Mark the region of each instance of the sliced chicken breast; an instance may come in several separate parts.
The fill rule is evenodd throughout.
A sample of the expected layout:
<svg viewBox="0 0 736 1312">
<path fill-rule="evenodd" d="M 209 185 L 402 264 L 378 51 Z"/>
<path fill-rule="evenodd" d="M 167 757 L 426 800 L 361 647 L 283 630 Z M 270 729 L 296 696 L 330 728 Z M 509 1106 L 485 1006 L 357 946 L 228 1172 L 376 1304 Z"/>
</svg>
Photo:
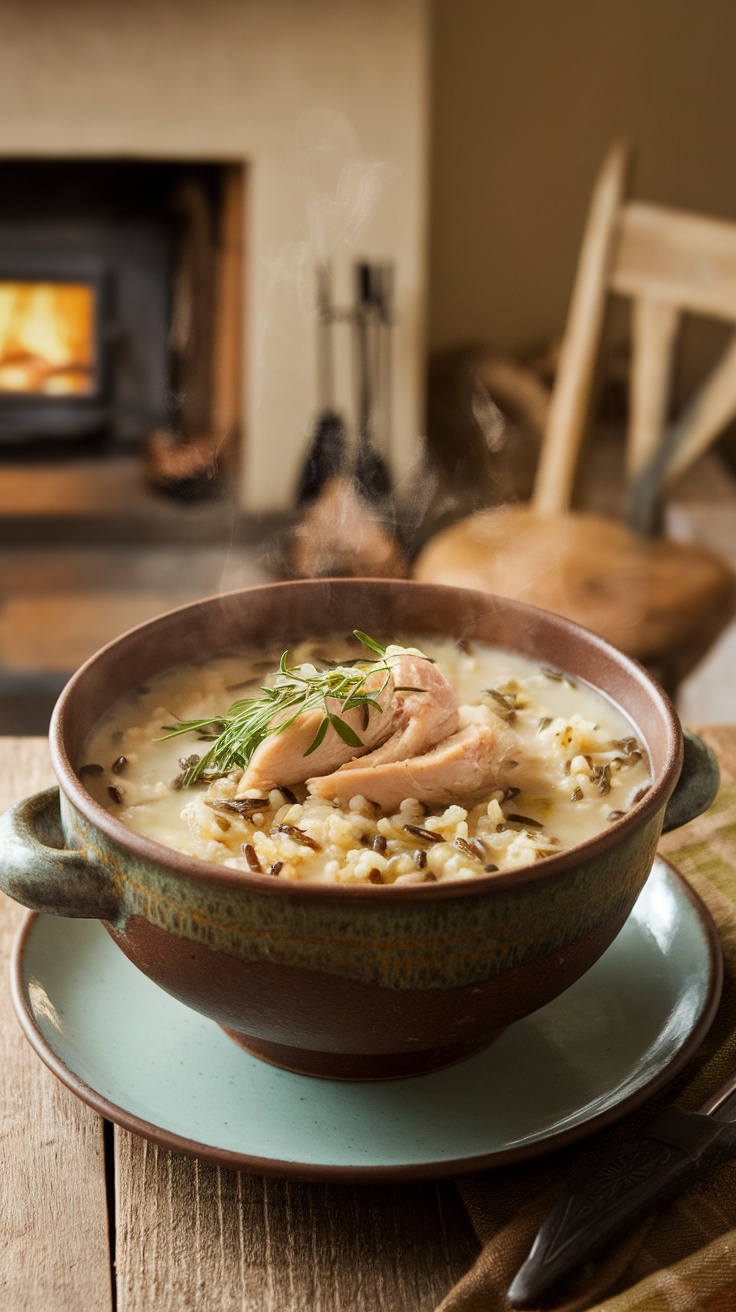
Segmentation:
<svg viewBox="0 0 736 1312">
<path fill-rule="evenodd" d="M 347 803 L 354 795 L 361 795 L 380 806 L 386 812 L 396 811 L 405 798 L 414 798 L 428 805 L 445 805 L 457 802 L 466 805 L 478 795 L 493 788 L 507 760 L 519 748 L 515 734 L 499 717 L 485 707 L 462 707 L 460 728 L 427 752 L 405 759 L 369 765 L 370 757 L 343 767 L 329 775 L 307 780 L 311 794 Z"/>
<path fill-rule="evenodd" d="M 289 785 L 303 782 L 313 774 L 332 772 L 355 756 L 367 753 L 391 734 L 395 726 L 392 702 L 394 684 L 391 676 L 381 692 L 386 677 L 385 672 L 377 672 L 367 677 L 365 689 L 374 691 L 378 704 L 384 708 L 382 712 L 369 708 L 367 725 L 362 707 L 343 712 L 338 701 L 328 700 L 329 709 L 340 716 L 361 740 L 362 746 L 358 748 L 345 742 L 330 725 L 322 742 L 309 756 L 305 755 L 314 740 L 323 719 L 322 708 L 302 712 L 289 727 L 278 733 L 272 733 L 258 746 L 238 784 L 237 796 L 241 797 L 251 789 L 265 791 L 280 784 Z"/>
<path fill-rule="evenodd" d="M 367 677 L 366 687 L 377 691 L 376 699 L 383 710 L 370 709 L 367 726 L 360 707 L 344 713 L 337 701 L 330 707 L 347 722 L 361 740 L 359 748 L 346 743 L 332 727 L 328 728 L 322 743 L 311 755 L 305 756 L 318 730 L 323 717 L 321 709 L 304 712 L 288 728 L 265 739 L 256 750 L 238 785 L 238 797 L 253 789 L 265 791 L 274 786 L 300 783 L 311 777 L 332 774 L 341 767 L 350 769 L 360 764 L 360 758 L 370 759 L 370 768 L 425 752 L 455 731 L 459 724 L 457 695 L 436 665 L 418 652 L 398 646 L 388 646 L 385 657 L 392 672 L 384 688 L 385 671 L 377 670 Z"/>
<path fill-rule="evenodd" d="M 343 769 L 370 768 L 423 754 L 456 731 L 459 726 L 459 712 L 457 694 L 435 664 L 419 653 L 402 648 L 389 646 L 385 656 L 392 669 L 393 691 L 390 709 L 392 728 L 389 736 L 367 756 L 357 757 L 344 765 Z M 323 772 L 313 769 L 309 774 L 316 775 Z"/>
</svg>

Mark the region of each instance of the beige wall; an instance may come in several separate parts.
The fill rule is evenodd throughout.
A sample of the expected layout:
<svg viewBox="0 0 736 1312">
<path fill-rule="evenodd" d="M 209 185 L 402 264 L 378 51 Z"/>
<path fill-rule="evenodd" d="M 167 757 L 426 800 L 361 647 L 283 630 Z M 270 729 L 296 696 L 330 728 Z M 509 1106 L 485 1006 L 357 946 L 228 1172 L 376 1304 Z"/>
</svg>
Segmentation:
<svg viewBox="0 0 736 1312">
<path fill-rule="evenodd" d="M 0 0 L 0 155 L 123 155 L 242 159 L 250 164 L 246 241 L 248 256 L 244 408 L 246 439 L 242 499 L 252 509 L 288 506 L 316 405 L 314 297 L 314 266 L 320 254 L 334 257 L 344 297 L 352 262 L 357 258 L 395 261 L 397 310 L 392 454 L 398 469 L 412 461 L 421 424 L 424 330 L 427 91 L 425 0 L 32 0 Z M 341 400 L 350 400 L 348 373 L 343 367 Z"/>
<path fill-rule="evenodd" d="M 504 350 L 523 350 L 558 333 L 563 325 L 590 188 L 603 153 L 614 136 L 627 135 L 639 150 L 633 193 L 663 203 L 736 219 L 736 4 L 731 0 L 433 0 L 434 42 L 430 279 L 430 341 L 437 349 L 475 339 Z"/>
</svg>

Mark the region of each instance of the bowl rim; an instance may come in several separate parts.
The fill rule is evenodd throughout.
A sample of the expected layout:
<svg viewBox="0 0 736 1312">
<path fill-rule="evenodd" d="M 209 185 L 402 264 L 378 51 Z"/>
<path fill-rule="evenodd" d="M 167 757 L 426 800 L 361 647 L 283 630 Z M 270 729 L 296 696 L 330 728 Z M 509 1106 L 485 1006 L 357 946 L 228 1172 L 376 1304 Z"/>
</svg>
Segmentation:
<svg viewBox="0 0 736 1312">
<path fill-rule="evenodd" d="M 653 781 L 643 799 L 616 821 L 583 842 L 527 865 L 453 881 L 382 886 L 379 893 L 380 902 L 463 898 L 549 879 L 567 872 L 571 867 L 603 855 L 618 846 L 624 836 L 645 825 L 665 805 L 679 777 L 683 756 L 683 734 L 673 702 L 641 664 L 589 629 L 554 612 L 491 593 L 415 580 L 390 580 L 370 578 L 339 578 L 279 581 L 226 591 L 175 607 L 120 634 L 89 657 L 70 678 L 55 705 L 48 733 L 52 764 L 61 790 L 76 810 L 118 846 L 126 848 L 136 857 L 165 868 L 171 873 L 197 883 L 284 898 L 336 901 L 369 900 L 376 905 L 377 891 L 374 885 L 279 880 L 265 874 L 235 869 L 182 853 L 128 827 L 90 795 L 72 766 L 66 749 L 65 726 L 68 705 L 93 666 L 115 647 L 142 632 L 166 625 L 172 616 L 267 591 L 301 588 L 307 585 L 389 586 L 446 592 L 456 599 L 459 594 L 531 617 L 539 616 L 562 632 L 584 639 L 587 645 L 608 657 L 656 701 L 668 734 L 664 745 L 665 763 L 659 778 Z M 591 687 L 616 704 L 610 694 L 588 679 Z"/>
</svg>

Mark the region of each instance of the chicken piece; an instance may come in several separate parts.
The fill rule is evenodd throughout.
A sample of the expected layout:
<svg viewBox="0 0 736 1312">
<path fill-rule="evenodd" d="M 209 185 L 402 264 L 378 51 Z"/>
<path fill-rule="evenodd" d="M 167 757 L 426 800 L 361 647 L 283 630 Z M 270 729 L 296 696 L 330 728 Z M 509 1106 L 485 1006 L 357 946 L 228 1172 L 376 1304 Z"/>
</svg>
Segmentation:
<svg viewBox="0 0 736 1312">
<path fill-rule="evenodd" d="M 392 723 L 390 735 L 367 756 L 358 757 L 345 763 L 342 769 L 371 768 L 423 754 L 455 732 L 459 725 L 459 711 L 456 693 L 438 667 L 419 652 L 390 645 L 386 651 L 386 659 L 391 666 L 394 689 L 390 708 Z M 323 772 L 312 770 L 309 774 L 316 775 Z"/>
<path fill-rule="evenodd" d="M 346 744 L 331 726 L 319 747 L 310 756 L 304 756 L 316 734 L 322 719 L 322 709 L 304 712 L 283 732 L 270 735 L 256 750 L 238 785 L 238 797 L 253 789 L 264 791 L 273 786 L 303 782 L 310 777 L 331 774 L 340 767 L 351 769 L 370 753 L 371 766 L 422 754 L 458 728 L 458 703 L 454 690 L 436 666 L 419 652 L 397 646 L 388 646 L 385 659 L 392 672 L 384 689 L 380 691 L 386 678 L 385 670 L 378 669 L 367 677 L 366 688 L 377 690 L 376 698 L 383 711 L 370 710 L 366 727 L 361 707 L 344 713 L 338 702 L 331 703 L 331 708 L 347 722 L 361 740 L 360 748 Z"/>
<path fill-rule="evenodd" d="M 312 754 L 305 756 L 322 722 L 323 712 L 321 708 L 305 711 L 286 729 L 278 733 L 271 733 L 256 749 L 238 784 L 237 796 L 241 797 L 254 788 L 264 793 L 280 784 L 289 785 L 303 782 L 314 773 L 328 773 L 357 756 L 367 753 L 390 735 L 396 724 L 392 713 L 393 677 L 389 678 L 381 692 L 386 676 L 385 671 L 377 671 L 367 676 L 365 688 L 374 692 L 382 712 L 369 708 L 368 724 L 364 724 L 364 710 L 358 707 L 343 713 L 339 700 L 328 699 L 329 709 L 339 715 L 354 731 L 361 740 L 362 746 L 358 748 L 345 742 L 330 725 L 322 742 Z"/>
<path fill-rule="evenodd" d="M 429 805 L 445 805 L 457 802 L 466 805 L 478 795 L 492 789 L 506 760 L 518 751 L 518 741 L 514 732 L 497 716 L 485 707 L 460 707 L 460 728 L 427 752 L 406 759 L 368 765 L 369 758 L 341 768 L 329 775 L 308 780 L 309 791 L 315 795 L 345 803 L 358 793 L 376 804 L 385 812 L 395 812 L 403 800 L 411 797 Z"/>
</svg>

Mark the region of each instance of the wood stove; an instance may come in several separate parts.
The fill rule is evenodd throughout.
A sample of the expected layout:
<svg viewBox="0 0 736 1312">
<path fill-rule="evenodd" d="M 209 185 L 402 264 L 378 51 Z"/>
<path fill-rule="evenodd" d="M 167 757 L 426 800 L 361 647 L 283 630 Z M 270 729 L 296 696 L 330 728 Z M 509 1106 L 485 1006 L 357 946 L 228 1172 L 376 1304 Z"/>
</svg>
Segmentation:
<svg viewBox="0 0 736 1312">
<path fill-rule="evenodd" d="M 41 436 L 46 438 L 83 437 L 109 429 L 113 419 L 109 352 L 112 322 L 110 273 L 104 262 L 60 252 L 12 253 L 5 248 L 0 255 L 0 440 L 17 441 Z"/>
<path fill-rule="evenodd" d="M 178 433 L 208 424 L 215 343 L 212 339 L 219 212 L 223 165 L 126 160 L 0 160 L 0 448 L 37 445 L 116 451 L 140 447 L 154 429 Z"/>
</svg>

